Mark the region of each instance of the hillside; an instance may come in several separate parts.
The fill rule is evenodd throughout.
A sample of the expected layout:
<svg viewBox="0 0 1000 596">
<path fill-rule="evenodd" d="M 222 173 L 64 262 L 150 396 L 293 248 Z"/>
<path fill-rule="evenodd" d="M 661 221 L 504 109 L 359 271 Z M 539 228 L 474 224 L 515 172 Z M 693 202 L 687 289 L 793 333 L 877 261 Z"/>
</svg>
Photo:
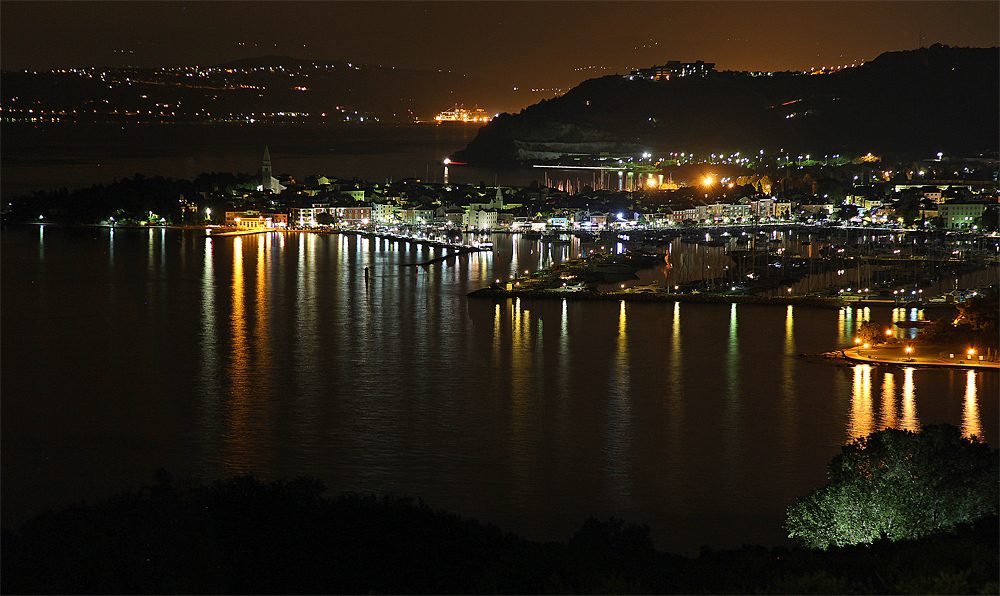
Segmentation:
<svg viewBox="0 0 1000 596">
<path fill-rule="evenodd" d="M 430 118 L 456 104 L 477 105 L 492 113 L 537 102 L 540 93 L 498 88 L 496 82 L 447 71 L 416 70 L 338 61 L 309 61 L 286 56 L 265 56 L 212 66 L 153 69 L 126 68 L 114 69 L 95 68 L 41 72 L 9 71 L 0 72 L 0 103 L 5 121 L 105 121 L 202 121 L 266 119 L 285 121 L 291 119 L 329 122 L 356 121 L 361 117 L 383 121 L 402 122 Z"/>
<path fill-rule="evenodd" d="M 756 152 L 760 150 L 821 154 L 867 152 L 927 155 L 941 151 L 952 154 L 970 154 L 996 150 L 1000 131 L 1000 97 L 998 93 L 998 48 L 952 48 L 936 45 L 918 50 L 886 53 L 859 67 L 817 76 L 789 72 L 757 77 L 746 73 L 715 72 L 703 77 L 685 77 L 665 82 L 611 75 L 586 81 L 562 96 L 535 104 L 514 115 L 504 113 L 483 128 L 469 146 L 452 157 L 457 160 L 477 164 L 535 160 L 567 153 L 627 152 Z"/>
</svg>

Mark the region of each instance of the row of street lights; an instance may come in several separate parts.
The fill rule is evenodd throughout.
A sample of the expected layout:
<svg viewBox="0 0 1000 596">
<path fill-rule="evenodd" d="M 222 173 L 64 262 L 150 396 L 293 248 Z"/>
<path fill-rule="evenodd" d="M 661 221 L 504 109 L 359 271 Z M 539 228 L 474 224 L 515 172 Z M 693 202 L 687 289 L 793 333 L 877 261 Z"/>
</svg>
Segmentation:
<svg viewBox="0 0 1000 596">
<path fill-rule="evenodd" d="M 866 342 L 862 346 L 860 338 L 855 338 L 854 342 L 858 349 L 858 354 L 863 355 L 863 349 L 869 349 L 872 345 Z M 911 356 L 913 349 L 912 345 L 908 344 L 905 346 L 906 358 L 901 361 L 913 361 Z M 971 347 L 966 352 L 968 361 L 972 361 L 974 357 L 977 353 L 975 348 Z M 887 330 L 886 333 L 887 337 L 891 335 L 891 330 Z"/>
</svg>

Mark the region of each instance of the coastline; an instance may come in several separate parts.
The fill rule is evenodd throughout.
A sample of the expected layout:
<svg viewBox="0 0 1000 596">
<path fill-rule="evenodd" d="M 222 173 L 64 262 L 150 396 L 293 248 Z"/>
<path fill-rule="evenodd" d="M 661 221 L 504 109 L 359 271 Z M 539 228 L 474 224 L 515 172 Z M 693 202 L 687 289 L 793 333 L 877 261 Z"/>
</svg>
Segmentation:
<svg viewBox="0 0 1000 596">
<path fill-rule="evenodd" d="M 936 346 L 928 346 L 914 354 L 905 358 L 899 352 L 903 347 L 898 345 L 891 347 L 862 348 L 856 347 L 839 350 L 845 360 L 858 363 L 915 367 L 934 367 L 955 368 L 975 370 L 1000 370 L 1000 362 L 994 362 L 982 360 L 970 360 L 960 352 L 945 352 L 934 355 L 926 353 Z M 955 357 L 940 357 L 946 353 Z"/>
<path fill-rule="evenodd" d="M 508 290 L 500 288 L 489 287 L 471 292 L 466 296 L 488 298 L 529 298 L 587 300 L 599 300 L 657 302 L 724 303 L 761 304 L 782 305 L 801 305 L 832 309 L 838 309 L 853 302 L 837 298 L 804 297 L 800 296 L 770 297 L 739 295 L 726 295 L 702 293 L 696 294 L 639 293 L 635 292 L 601 292 L 574 290 L 548 289 L 531 290 L 527 289 Z"/>
</svg>

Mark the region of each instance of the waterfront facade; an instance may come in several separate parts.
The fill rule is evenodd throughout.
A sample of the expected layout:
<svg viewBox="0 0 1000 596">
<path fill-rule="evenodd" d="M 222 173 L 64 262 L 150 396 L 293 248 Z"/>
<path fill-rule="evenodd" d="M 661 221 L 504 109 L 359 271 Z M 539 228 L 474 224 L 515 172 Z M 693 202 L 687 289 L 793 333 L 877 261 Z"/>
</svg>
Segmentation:
<svg viewBox="0 0 1000 596">
<path fill-rule="evenodd" d="M 940 219 L 942 227 L 958 230 L 972 230 L 976 228 L 978 220 L 982 217 L 986 207 L 986 202 L 977 201 L 975 202 L 951 202 L 943 203 L 938 206 L 938 216 Z"/>
<path fill-rule="evenodd" d="M 228 227 L 234 227 L 240 230 L 279 228 L 285 228 L 288 224 L 288 213 L 270 212 L 265 213 L 259 211 L 249 210 L 247 211 L 227 211 L 225 215 L 225 225 Z"/>
</svg>

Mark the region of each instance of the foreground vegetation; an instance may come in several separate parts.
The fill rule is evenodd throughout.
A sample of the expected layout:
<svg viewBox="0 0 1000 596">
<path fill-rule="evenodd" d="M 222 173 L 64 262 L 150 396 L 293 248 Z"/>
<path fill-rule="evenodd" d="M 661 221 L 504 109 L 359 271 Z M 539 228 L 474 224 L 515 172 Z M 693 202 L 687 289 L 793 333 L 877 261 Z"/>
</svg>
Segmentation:
<svg viewBox="0 0 1000 596">
<path fill-rule="evenodd" d="M 683 593 L 996 594 L 998 589 L 998 540 L 996 516 L 957 526 L 953 530 L 914 540 L 875 540 L 871 545 L 834 547 L 825 550 L 752 547 L 726 551 L 703 550 L 696 559 L 656 551 L 646 526 L 588 519 L 566 544 L 533 542 L 490 525 L 433 509 L 408 497 L 348 494 L 325 498 L 322 483 L 309 478 L 267 483 L 247 475 L 209 485 L 181 486 L 163 471 L 152 486 L 102 502 L 39 515 L 14 532 L 3 530 L 2 593 L 635 593 Z"/>
<path fill-rule="evenodd" d="M 918 433 L 889 428 L 851 442 L 830 462 L 828 468 L 829 484 L 796 501 L 789 510 L 786 524 L 791 536 L 809 547 L 825 549 L 831 546 L 870 543 L 881 538 L 892 540 L 915 539 L 952 529 L 962 524 L 997 514 L 1000 500 L 999 456 L 977 437 L 962 437 L 958 428 L 950 425 L 931 425 Z"/>
</svg>

